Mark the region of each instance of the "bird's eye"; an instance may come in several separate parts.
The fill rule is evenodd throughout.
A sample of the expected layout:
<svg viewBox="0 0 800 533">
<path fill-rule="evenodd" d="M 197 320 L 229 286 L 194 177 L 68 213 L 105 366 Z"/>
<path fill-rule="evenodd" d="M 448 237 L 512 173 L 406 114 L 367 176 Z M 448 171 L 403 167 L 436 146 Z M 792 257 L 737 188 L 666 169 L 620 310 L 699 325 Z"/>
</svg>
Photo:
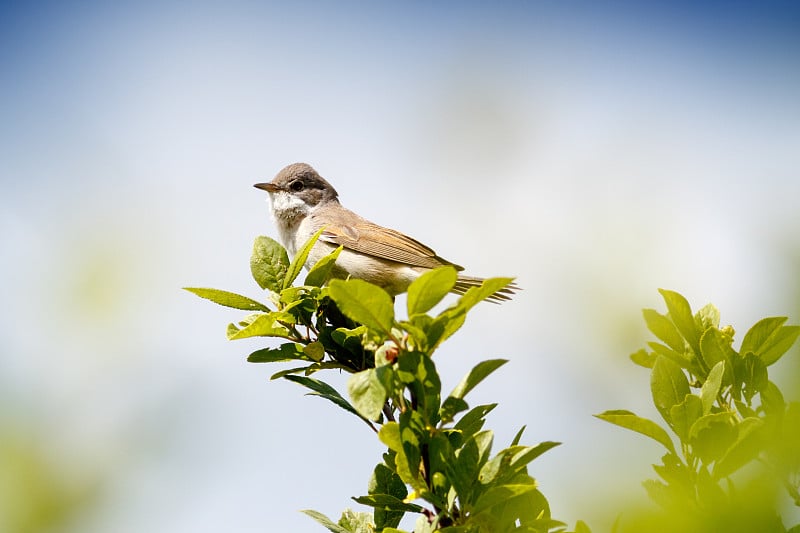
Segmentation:
<svg viewBox="0 0 800 533">
<path fill-rule="evenodd" d="M 303 190 L 304 189 L 304 185 L 302 181 L 298 180 L 297 180 L 290 183 L 289 188 L 294 192 L 299 192 Z"/>
</svg>

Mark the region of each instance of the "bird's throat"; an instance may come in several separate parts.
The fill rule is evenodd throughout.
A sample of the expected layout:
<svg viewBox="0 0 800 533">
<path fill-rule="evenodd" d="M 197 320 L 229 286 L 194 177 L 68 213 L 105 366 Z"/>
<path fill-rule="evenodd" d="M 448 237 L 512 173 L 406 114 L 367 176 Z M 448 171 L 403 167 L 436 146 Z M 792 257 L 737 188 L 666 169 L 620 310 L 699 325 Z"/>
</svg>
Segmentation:
<svg viewBox="0 0 800 533">
<path fill-rule="evenodd" d="M 302 221 L 311 213 L 311 207 L 301 199 L 286 192 L 281 191 L 270 194 L 271 208 L 272 215 L 280 237 L 283 244 L 292 256 L 296 251 L 296 245 L 295 241 L 297 230 Z"/>
</svg>

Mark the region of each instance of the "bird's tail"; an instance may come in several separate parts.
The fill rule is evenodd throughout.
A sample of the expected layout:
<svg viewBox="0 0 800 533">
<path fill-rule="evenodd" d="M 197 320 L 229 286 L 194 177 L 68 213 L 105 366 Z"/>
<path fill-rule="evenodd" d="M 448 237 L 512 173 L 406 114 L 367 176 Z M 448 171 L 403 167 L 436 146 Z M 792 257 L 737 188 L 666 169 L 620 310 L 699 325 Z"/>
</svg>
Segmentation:
<svg viewBox="0 0 800 533">
<path fill-rule="evenodd" d="M 522 288 L 512 282 L 489 296 L 485 300 L 498 304 L 510 300 L 513 295 Z M 483 278 L 459 275 L 452 292 L 457 294 L 462 295 L 470 288 L 479 286 L 486 280 Z"/>
</svg>

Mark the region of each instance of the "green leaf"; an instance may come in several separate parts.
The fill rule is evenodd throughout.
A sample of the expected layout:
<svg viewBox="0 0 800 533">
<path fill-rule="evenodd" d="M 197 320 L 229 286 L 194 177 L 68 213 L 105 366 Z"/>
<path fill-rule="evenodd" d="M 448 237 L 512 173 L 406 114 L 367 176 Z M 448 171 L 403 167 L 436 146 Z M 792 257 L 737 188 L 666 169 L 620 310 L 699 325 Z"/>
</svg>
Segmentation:
<svg viewBox="0 0 800 533">
<path fill-rule="evenodd" d="M 455 424 L 454 429 L 461 431 L 465 439 L 470 437 L 482 429 L 485 422 L 485 416 L 497 406 L 496 402 L 495 404 L 481 405 L 475 407 L 462 416 L 460 420 Z"/>
<path fill-rule="evenodd" d="M 725 370 L 725 361 L 718 361 L 711 370 L 702 386 L 700 395 L 702 402 L 703 414 L 708 414 L 715 402 L 721 386 L 722 380 Z"/>
<path fill-rule="evenodd" d="M 611 410 L 594 416 L 600 419 L 627 429 L 634 431 L 651 438 L 665 446 L 670 452 L 675 453 L 674 444 L 666 431 L 660 426 L 654 422 L 648 419 L 640 417 L 629 411 L 623 410 Z"/>
<path fill-rule="evenodd" d="M 475 434 L 472 438 L 475 442 L 477 446 L 477 458 L 478 456 L 477 464 L 479 468 L 483 468 L 488 461 L 490 456 L 493 443 L 494 433 L 490 430 L 484 430 Z"/>
<path fill-rule="evenodd" d="M 288 380 L 299 384 L 314 391 L 308 395 L 321 397 L 328 400 L 347 411 L 367 421 L 358 411 L 331 386 L 319 380 L 303 376 L 291 375 L 285 375 L 284 378 Z"/>
<path fill-rule="evenodd" d="M 310 270 L 305 279 L 304 284 L 311 286 L 321 287 L 327 282 L 336 261 L 343 248 L 344 247 L 340 246 L 329 254 L 318 260 Z"/>
<path fill-rule="evenodd" d="M 424 479 L 421 479 L 420 468 L 422 457 L 422 447 L 427 445 L 427 438 L 429 434 L 421 413 L 413 410 L 407 410 L 400 413 L 398 421 L 402 447 L 407 463 L 410 472 L 414 472 L 415 480 L 419 480 L 416 484 L 412 483 L 412 487 L 419 491 L 422 497 L 428 496 L 422 493 L 429 491 Z"/>
<path fill-rule="evenodd" d="M 560 442 L 546 441 L 540 443 L 535 446 L 525 446 L 513 445 L 507 450 L 515 450 L 515 453 L 511 454 L 508 468 L 513 471 L 520 471 L 528 464 L 549 450 L 561 444 Z"/>
<path fill-rule="evenodd" d="M 472 501 L 471 497 L 476 486 L 479 469 L 481 468 L 480 459 L 480 454 L 477 441 L 473 438 L 469 438 L 464 443 L 462 447 L 456 451 L 456 458 L 449 471 L 450 479 L 462 504 L 467 505 Z"/>
<path fill-rule="evenodd" d="M 466 309 L 461 307 L 456 307 L 444 311 L 438 316 L 433 321 L 427 329 L 428 343 L 431 352 L 462 327 L 466 319 Z"/>
<path fill-rule="evenodd" d="M 368 493 L 371 495 L 389 495 L 402 502 L 407 497 L 408 493 L 407 487 L 400 477 L 391 469 L 384 464 L 378 463 L 374 470 L 368 486 Z M 400 522 L 406 510 L 390 511 L 380 509 L 376 507 L 373 514 L 376 529 L 379 530 L 388 527 L 396 527 Z"/>
<path fill-rule="evenodd" d="M 266 306 L 252 299 L 241 295 L 226 291 L 208 288 L 203 288 L 185 287 L 184 290 L 188 291 L 200 297 L 211 301 L 220 305 L 237 309 L 251 311 L 270 311 Z"/>
<path fill-rule="evenodd" d="M 707 469 L 701 468 L 698 472 L 696 477 L 695 484 L 697 495 L 697 501 L 701 503 L 705 509 L 723 509 L 729 504 L 730 500 L 717 482 L 712 477 Z M 749 529 L 746 527 L 739 530 L 740 531 Z M 773 529 L 773 533 L 778 533 Z M 728 528 L 721 528 L 727 530 Z"/>
<path fill-rule="evenodd" d="M 705 364 L 708 369 L 715 367 L 719 362 L 726 362 L 722 383 L 729 384 L 733 382 L 733 359 L 736 355 L 734 351 L 731 347 L 731 339 L 720 330 L 715 328 L 712 328 L 705 331 L 702 336 L 700 342 L 700 355 Z"/>
<path fill-rule="evenodd" d="M 302 510 L 303 513 L 309 516 L 315 520 L 324 527 L 333 533 L 352 533 L 352 531 L 341 526 L 337 524 L 332 521 L 326 516 L 318 511 L 310 510 Z"/>
<path fill-rule="evenodd" d="M 792 347 L 800 334 L 800 326 L 785 326 L 780 328 L 772 339 L 769 347 L 759 355 L 766 366 L 770 366 L 776 362 Z"/>
<path fill-rule="evenodd" d="M 656 354 L 648 352 L 644 349 L 641 349 L 636 352 L 632 353 L 630 356 L 631 361 L 640 366 L 651 369 L 655 363 L 657 356 Z"/>
<path fill-rule="evenodd" d="M 767 366 L 776 362 L 785 353 L 790 349 L 800 334 L 800 326 L 783 326 L 787 319 L 786 317 L 769 317 L 759 321 L 747 332 L 743 340 L 740 352 L 744 355 L 751 352 L 759 356 Z"/>
<path fill-rule="evenodd" d="M 366 496 L 356 497 L 351 498 L 358 503 L 369 506 L 385 511 L 420 512 L 424 509 L 420 506 L 415 504 L 407 503 L 400 499 L 388 494 L 374 494 Z"/>
<path fill-rule="evenodd" d="M 663 289 L 658 289 L 663 298 L 667 306 L 670 318 L 680 333 L 696 353 L 699 349 L 699 342 L 700 334 L 697 330 L 690 306 L 687 300 L 683 296 L 676 292 Z"/>
<path fill-rule="evenodd" d="M 259 314 L 251 323 L 242 329 L 233 332 L 229 328 L 228 340 L 234 340 L 258 336 L 289 338 L 290 334 L 289 330 L 277 321 L 273 313 Z"/>
<path fill-rule="evenodd" d="M 392 298 L 381 288 L 359 279 L 350 279 L 345 281 L 339 280 L 332 280 L 329 286 L 329 294 L 343 314 L 352 320 L 361 324 L 386 336 L 391 335 L 391 330 L 394 324 L 394 310 Z"/>
<path fill-rule="evenodd" d="M 342 527 L 351 533 L 374 533 L 375 529 L 371 514 L 364 512 L 356 512 L 348 508 L 343 511 L 338 523 Z"/>
<path fill-rule="evenodd" d="M 662 465 L 656 464 L 652 465 L 657 474 L 670 485 L 678 487 L 687 487 L 691 485 L 695 477 L 695 472 L 694 468 L 687 465 L 682 462 L 676 453 L 671 452 L 662 456 Z"/>
<path fill-rule="evenodd" d="M 252 363 L 277 362 L 301 359 L 305 359 L 305 355 L 303 349 L 303 345 L 295 343 L 284 343 L 278 348 L 268 348 L 255 351 L 249 355 L 247 361 Z"/>
<path fill-rule="evenodd" d="M 444 298 L 450 291 L 454 287 L 457 280 L 457 271 L 453 266 L 447 265 L 429 271 L 423 274 L 408 286 L 407 308 L 409 317 L 427 312 Z"/>
<path fill-rule="evenodd" d="M 372 368 L 353 374 L 349 379 L 347 383 L 348 393 L 353 402 L 355 409 L 364 417 L 370 420 L 375 421 L 379 420 L 382 410 L 387 398 L 388 392 L 381 378 L 387 376 L 391 371 L 390 367 L 385 366 L 378 368 Z"/>
<path fill-rule="evenodd" d="M 744 385 L 742 391 L 747 402 L 749 403 L 755 395 L 760 392 L 767 386 L 768 380 L 768 372 L 765 364 L 762 359 L 750 352 L 744 357 L 742 372 L 741 376 L 737 375 Z"/>
<path fill-rule="evenodd" d="M 481 285 L 477 287 L 472 287 L 467 290 L 455 304 L 466 312 L 480 302 L 486 299 L 499 290 L 507 286 L 513 282 L 515 278 L 503 277 L 497 277 L 495 278 L 489 278 L 483 281 Z"/>
<path fill-rule="evenodd" d="M 424 483 L 419 478 L 419 461 L 414 462 L 410 462 L 406 454 L 400 426 L 399 422 L 388 422 L 382 425 L 378 433 L 379 440 L 391 450 L 396 453 L 395 460 L 397 473 L 404 482 L 410 485 L 414 488 L 424 488 Z"/>
<path fill-rule="evenodd" d="M 496 370 L 509 361 L 502 359 L 493 359 L 484 361 L 477 364 L 462 380 L 449 395 L 455 398 L 462 398 L 478 384 Z"/>
<path fill-rule="evenodd" d="M 518 445 L 525 430 L 527 426 L 523 425 L 512 440 L 510 446 L 516 446 Z"/>
<path fill-rule="evenodd" d="M 786 408 L 785 398 L 779 388 L 773 382 L 769 381 L 760 395 L 761 402 L 767 417 L 782 417 Z"/>
<path fill-rule="evenodd" d="M 736 438 L 735 416 L 730 412 L 721 412 L 702 416 L 691 427 L 689 433 L 689 442 L 693 447 L 695 454 L 701 458 L 706 465 L 720 458 Z"/>
<path fill-rule="evenodd" d="M 665 316 L 652 309 L 643 309 L 642 313 L 648 328 L 657 337 L 668 345 L 672 349 L 679 353 L 683 353 L 685 349 L 685 341 L 671 320 Z"/>
<path fill-rule="evenodd" d="M 433 426 L 439 422 L 439 412 L 441 400 L 441 385 L 439 377 L 432 359 L 422 352 L 402 352 L 397 360 L 396 374 L 400 380 L 408 386 L 412 399 L 416 404 L 415 411 L 423 416 L 426 424 Z"/>
<path fill-rule="evenodd" d="M 518 497 L 536 490 L 536 484 L 508 484 L 489 488 L 476 502 L 472 510 L 473 514 L 478 514 L 490 511 L 495 506 L 505 504 L 508 500 Z"/>
<path fill-rule="evenodd" d="M 271 381 L 283 378 L 289 375 L 303 373 L 307 372 L 311 365 L 306 365 L 308 366 L 296 367 L 282 370 L 275 373 L 270 376 Z"/>
<path fill-rule="evenodd" d="M 682 368 L 690 369 L 692 366 L 692 360 L 690 354 L 685 352 L 683 353 L 676 352 L 667 346 L 657 342 L 647 342 L 648 346 L 654 351 L 654 356 L 662 356 L 666 357 L 677 364 Z"/>
<path fill-rule="evenodd" d="M 442 404 L 440 411 L 440 418 L 441 422 L 446 424 L 452 421 L 457 413 L 461 412 L 469 408 L 467 403 L 463 399 L 450 396 Z"/>
<path fill-rule="evenodd" d="M 689 384 L 685 374 L 677 364 L 664 356 L 659 356 L 653 368 L 651 375 L 651 390 L 655 406 L 658 409 L 665 421 L 672 425 L 670 411 L 673 406 L 681 403 L 690 391 Z"/>
<path fill-rule="evenodd" d="M 671 426 L 674 430 L 676 434 L 683 442 L 687 442 L 690 428 L 703 414 L 703 404 L 701 398 L 693 394 L 687 394 L 682 402 L 674 406 L 670 410 L 670 414 Z"/>
<path fill-rule="evenodd" d="M 743 339 L 740 351 L 740 353 L 744 355 L 749 352 L 759 355 L 765 351 L 772 344 L 771 340 L 776 334 L 784 323 L 788 320 L 787 317 L 769 317 L 760 320 L 748 330 Z"/>
<path fill-rule="evenodd" d="M 303 353 L 310 359 L 314 361 L 319 362 L 324 358 L 325 352 L 324 347 L 320 341 L 315 341 L 310 343 L 303 348 Z"/>
<path fill-rule="evenodd" d="M 260 236 L 255 239 L 250 263 L 252 276 L 258 285 L 263 289 L 271 290 L 272 292 L 279 293 L 283 287 L 283 282 L 285 278 L 289 264 L 288 254 L 285 249 L 277 241 L 265 236 Z"/>
<path fill-rule="evenodd" d="M 761 429 L 764 424 L 760 418 L 746 418 L 737 425 L 737 434 L 736 439 L 726 451 L 720 460 L 714 466 L 713 474 L 716 479 L 728 476 L 757 457 L 761 451 L 763 443 Z"/>
<path fill-rule="evenodd" d="M 290 287 L 298 276 L 306 262 L 309 254 L 325 227 L 321 228 L 305 242 L 295 255 L 288 267 L 282 283 L 282 290 Z"/>
<path fill-rule="evenodd" d="M 712 304 L 708 304 L 700 309 L 695 315 L 695 323 L 698 328 L 698 331 L 705 331 L 709 328 L 713 328 L 718 329 L 720 321 L 720 311 Z"/>
</svg>

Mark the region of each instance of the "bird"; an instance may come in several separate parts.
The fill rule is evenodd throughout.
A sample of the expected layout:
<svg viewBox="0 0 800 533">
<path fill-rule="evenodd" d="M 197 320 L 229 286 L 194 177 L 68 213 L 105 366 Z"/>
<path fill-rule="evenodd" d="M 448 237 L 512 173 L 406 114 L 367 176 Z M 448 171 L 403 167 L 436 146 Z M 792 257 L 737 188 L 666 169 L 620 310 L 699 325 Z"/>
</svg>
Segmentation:
<svg viewBox="0 0 800 533">
<path fill-rule="evenodd" d="M 285 167 L 269 182 L 257 183 L 253 186 L 268 193 L 272 216 L 283 245 L 292 256 L 318 231 L 322 229 L 318 241 L 310 251 L 305 267 L 309 269 L 319 260 L 341 245 L 342 249 L 331 271 L 331 278 L 346 279 L 351 278 L 360 279 L 381 287 L 393 297 L 405 292 L 413 281 L 426 272 L 448 264 L 458 271 L 457 280 L 451 292 L 462 295 L 472 287 L 480 286 L 485 279 L 461 274 L 464 268 L 439 256 L 429 247 L 399 231 L 381 226 L 366 219 L 341 205 L 335 188 L 307 163 L 295 163 Z M 509 300 L 520 288 L 512 282 L 489 296 L 486 300 L 499 303 Z"/>
</svg>

